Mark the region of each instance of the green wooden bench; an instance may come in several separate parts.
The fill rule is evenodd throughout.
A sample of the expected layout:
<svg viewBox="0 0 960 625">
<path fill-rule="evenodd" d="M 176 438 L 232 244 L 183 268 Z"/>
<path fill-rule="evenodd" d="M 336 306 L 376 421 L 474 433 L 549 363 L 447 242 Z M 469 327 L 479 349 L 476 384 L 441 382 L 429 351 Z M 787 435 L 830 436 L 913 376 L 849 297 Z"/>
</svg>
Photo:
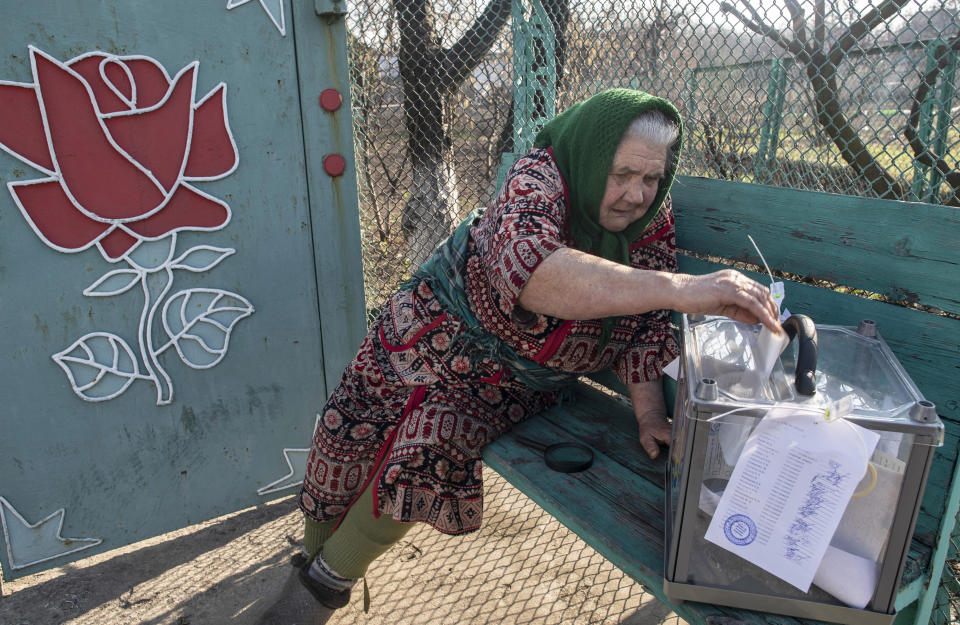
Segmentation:
<svg viewBox="0 0 960 625">
<path fill-rule="evenodd" d="M 760 263 L 746 235 L 754 236 L 773 270 L 820 282 L 786 281 L 786 306 L 792 313 L 803 313 L 822 323 L 855 326 L 862 319 L 875 319 L 880 332 L 928 400 L 935 402 L 946 427 L 946 444 L 936 453 L 897 601 L 897 623 L 949 622 L 934 605 L 948 604 L 949 587 L 941 582 L 960 499 L 957 456 L 960 416 L 960 211 L 942 206 L 860 198 L 680 176 L 673 189 L 682 272 L 707 273 L 720 267 L 704 257 Z M 792 618 L 689 602 L 673 605 L 663 593 L 665 453 L 655 462 L 649 461 L 637 442 L 636 426 L 628 400 L 581 383 L 573 400 L 529 420 L 487 448 L 484 461 L 691 624 L 775 623 L 783 625 L 811 622 Z M 593 448 L 597 460 L 589 471 L 568 475 L 545 470 L 541 455 L 514 440 L 521 434 L 545 441 L 578 440 Z M 908 308 L 818 285 L 825 281 L 923 307 Z M 615 390 L 624 391 L 611 373 L 594 378 Z M 765 276 L 750 274 L 766 282 Z"/>
</svg>

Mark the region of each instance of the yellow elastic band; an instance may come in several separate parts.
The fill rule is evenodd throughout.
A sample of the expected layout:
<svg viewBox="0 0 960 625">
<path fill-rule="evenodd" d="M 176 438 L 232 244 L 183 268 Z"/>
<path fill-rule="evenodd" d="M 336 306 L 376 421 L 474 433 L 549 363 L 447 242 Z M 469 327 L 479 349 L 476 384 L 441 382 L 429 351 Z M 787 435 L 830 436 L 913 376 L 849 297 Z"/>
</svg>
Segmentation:
<svg viewBox="0 0 960 625">
<path fill-rule="evenodd" d="M 852 495 L 851 499 L 858 499 L 867 496 L 874 489 L 878 482 L 878 474 L 877 470 L 872 462 L 868 462 L 867 470 L 870 476 L 870 483 L 864 490 L 857 492 Z"/>
</svg>

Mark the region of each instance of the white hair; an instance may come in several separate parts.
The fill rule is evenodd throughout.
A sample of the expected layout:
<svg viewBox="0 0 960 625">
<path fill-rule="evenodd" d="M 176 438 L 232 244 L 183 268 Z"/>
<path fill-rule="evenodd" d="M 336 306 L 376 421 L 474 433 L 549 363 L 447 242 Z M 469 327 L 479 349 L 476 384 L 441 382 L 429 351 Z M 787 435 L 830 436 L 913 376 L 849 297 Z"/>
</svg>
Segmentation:
<svg viewBox="0 0 960 625">
<path fill-rule="evenodd" d="M 677 140 L 680 130 L 676 122 L 660 110 L 651 110 L 643 113 L 633 120 L 624 134 L 624 138 L 631 137 L 640 138 L 658 147 L 671 148 Z"/>
</svg>

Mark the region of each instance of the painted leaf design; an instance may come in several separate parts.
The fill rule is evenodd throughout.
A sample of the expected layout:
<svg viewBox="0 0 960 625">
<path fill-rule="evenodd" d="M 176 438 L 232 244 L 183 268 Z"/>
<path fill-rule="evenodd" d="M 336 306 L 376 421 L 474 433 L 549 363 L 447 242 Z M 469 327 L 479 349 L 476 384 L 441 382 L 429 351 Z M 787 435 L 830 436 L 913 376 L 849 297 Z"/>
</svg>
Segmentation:
<svg viewBox="0 0 960 625">
<path fill-rule="evenodd" d="M 196 288 L 178 292 L 165 303 L 162 316 L 164 328 L 184 363 L 196 369 L 212 368 L 226 355 L 233 327 L 239 320 L 252 314 L 254 309 L 250 302 L 241 296 L 224 290 Z"/>
<path fill-rule="evenodd" d="M 211 246 L 202 245 L 193 247 L 172 262 L 172 268 L 177 269 L 185 269 L 194 272 L 201 272 L 206 271 L 214 267 L 227 257 L 236 252 L 231 248 L 219 248 Z"/>
<path fill-rule="evenodd" d="M 111 399 L 123 393 L 132 382 L 139 377 L 137 361 L 132 350 L 122 338 L 109 333 L 98 332 L 88 334 L 78 340 L 68 348 L 52 356 L 54 360 L 65 372 L 75 393 L 86 401 L 97 402 Z"/>
<path fill-rule="evenodd" d="M 84 290 L 83 294 L 87 296 L 100 297 L 110 296 L 124 293 L 135 285 L 140 281 L 140 275 L 136 270 L 130 269 L 117 269 L 101 276 L 98 280 Z"/>
</svg>

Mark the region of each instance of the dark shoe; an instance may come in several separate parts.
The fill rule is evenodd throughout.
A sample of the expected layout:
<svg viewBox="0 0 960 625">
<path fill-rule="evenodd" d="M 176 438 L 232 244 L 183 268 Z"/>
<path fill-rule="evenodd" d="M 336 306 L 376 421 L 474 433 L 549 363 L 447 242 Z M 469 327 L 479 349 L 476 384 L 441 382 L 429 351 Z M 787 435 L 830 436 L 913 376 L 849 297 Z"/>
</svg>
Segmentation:
<svg viewBox="0 0 960 625">
<path fill-rule="evenodd" d="M 357 580 L 346 580 L 342 578 L 337 579 L 343 581 L 342 585 L 335 586 L 325 583 L 310 572 L 311 567 L 315 565 L 325 570 L 319 555 L 314 560 L 308 561 L 300 567 L 298 575 L 300 581 L 319 603 L 330 609 L 338 609 L 348 605 L 352 588 Z"/>
<path fill-rule="evenodd" d="M 287 580 L 274 602 L 261 616 L 257 621 L 257 625 L 313 625 L 327 621 L 322 616 L 332 614 L 327 608 L 318 604 L 313 597 L 297 578 L 297 571 L 290 571 Z"/>
<path fill-rule="evenodd" d="M 308 557 L 305 553 L 299 552 L 290 557 L 290 562 L 291 566 L 298 569 L 302 567 L 308 561 Z"/>
</svg>

